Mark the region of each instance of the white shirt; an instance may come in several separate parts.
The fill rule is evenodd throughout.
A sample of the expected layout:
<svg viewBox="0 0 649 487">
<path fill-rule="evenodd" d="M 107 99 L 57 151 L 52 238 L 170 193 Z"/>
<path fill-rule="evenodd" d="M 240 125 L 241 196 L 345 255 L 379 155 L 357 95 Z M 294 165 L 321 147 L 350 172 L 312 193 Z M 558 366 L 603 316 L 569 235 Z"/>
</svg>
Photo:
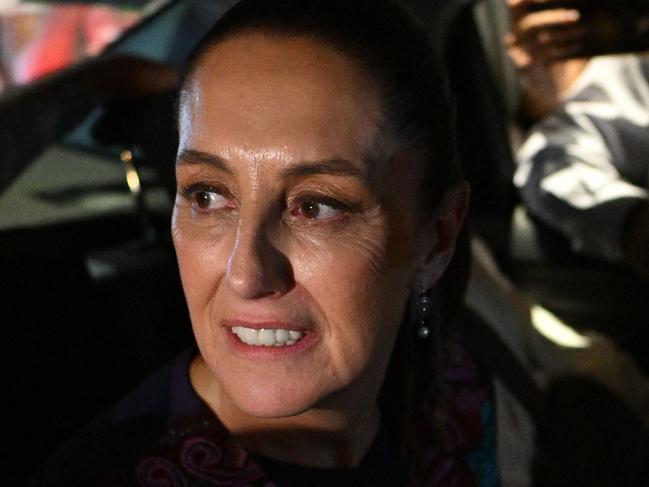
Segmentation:
<svg viewBox="0 0 649 487">
<path fill-rule="evenodd" d="M 518 166 L 514 180 L 529 211 L 570 238 L 572 246 L 575 251 L 611 260 L 622 259 L 622 237 L 625 221 L 632 208 L 649 196 L 649 58 L 632 55 L 593 58 L 571 88 L 566 101 L 561 108 L 535 125 L 517 154 Z"/>
</svg>

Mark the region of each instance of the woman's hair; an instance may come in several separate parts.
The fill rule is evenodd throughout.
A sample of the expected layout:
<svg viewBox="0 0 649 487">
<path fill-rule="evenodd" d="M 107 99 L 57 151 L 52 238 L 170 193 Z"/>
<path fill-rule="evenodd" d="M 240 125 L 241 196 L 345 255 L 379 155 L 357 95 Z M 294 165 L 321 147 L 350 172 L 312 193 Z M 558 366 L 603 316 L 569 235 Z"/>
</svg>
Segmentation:
<svg viewBox="0 0 649 487">
<path fill-rule="evenodd" d="M 419 163 L 423 168 L 420 189 L 420 211 L 426 212 L 434 211 L 445 192 L 452 184 L 462 179 L 457 154 L 453 103 L 443 65 L 438 59 L 427 31 L 403 6 L 392 0 L 242 0 L 227 13 L 202 40 L 188 59 L 184 78 L 188 78 L 204 54 L 221 41 L 249 32 L 288 37 L 308 37 L 335 49 L 342 55 L 355 62 L 378 88 L 382 118 L 377 136 L 368 158 L 383 161 L 405 153 L 412 157 L 399 158 L 416 170 Z M 439 401 L 441 389 L 439 385 L 443 358 L 443 343 L 463 299 L 468 263 L 468 246 L 464 237 L 451 264 L 434 293 L 439 297 L 440 323 L 436 323 L 434 332 L 428 340 L 415 339 L 416 329 L 405 314 L 381 393 L 382 410 L 389 426 L 401 441 L 404 452 L 412 453 L 410 446 L 416 439 L 404 433 L 413 429 L 408 423 L 416 415 L 412 408 L 425 402 Z M 417 460 L 407 456 L 407 464 Z"/>
</svg>

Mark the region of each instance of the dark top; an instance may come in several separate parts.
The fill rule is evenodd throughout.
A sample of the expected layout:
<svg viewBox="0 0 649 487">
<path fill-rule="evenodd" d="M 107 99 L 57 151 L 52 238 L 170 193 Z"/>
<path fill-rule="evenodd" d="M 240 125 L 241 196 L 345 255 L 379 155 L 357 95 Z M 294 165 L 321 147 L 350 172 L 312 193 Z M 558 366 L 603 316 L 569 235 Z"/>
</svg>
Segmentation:
<svg viewBox="0 0 649 487">
<path fill-rule="evenodd" d="M 82 432 L 60 449 L 32 478 L 29 486 L 125 486 L 156 487 L 232 485 L 269 487 L 298 486 L 388 486 L 403 485 L 396 453 L 388 432 L 382 427 L 362 462 L 357 468 L 339 469 L 319 469 L 288 464 L 247 452 L 230 434 L 196 393 L 189 382 L 189 364 L 196 351 L 189 350 L 153 375 L 107 413 L 97 419 Z M 449 388 L 449 405 L 443 445 L 431 446 L 421 470 L 422 478 L 408 484 L 468 487 L 473 486 L 490 487 L 498 485 L 495 464 L 495 444 L 492 403 L 477 369 L 459 347 L 459 354 L 450 353 L 446 381 L 454 385 Z"/>
</svg>

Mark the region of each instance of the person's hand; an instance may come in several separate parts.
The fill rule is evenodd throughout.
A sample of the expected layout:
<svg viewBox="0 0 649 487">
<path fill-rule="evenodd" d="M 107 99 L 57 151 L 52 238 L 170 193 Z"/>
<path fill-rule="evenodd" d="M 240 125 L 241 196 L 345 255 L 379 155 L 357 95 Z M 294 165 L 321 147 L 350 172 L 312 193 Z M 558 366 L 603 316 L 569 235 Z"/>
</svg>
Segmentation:
<svg viewBox="0 0 649 487">
<path fill-rule="evenodd" d="M 512 19 L 512 29 L 505 39 L 509 56 L 520 72 L 523 91 L 521 113 L 526 122 L 533 122 L 549 114 L 561 105 L 568 89 L 583 70 L 589 57 L 602 54 L 636 51 L 649 48 L 649 3 L 644 0 L 606 0 L 598 2 L 591 0 L 508 0 Z"/>
<path fill-rule="evenodd" d="M 643 50 L 649 48 L 649 2 L 641 0 L 508 0 L 512 17 L 512 31 L 507 42 L 513 49 L 512 57 L 518 67 L 534 60 L 549 63 L 577 57 L 590 57 L 595 55 Z"/>
<path fill-rule="evenodd" d="M 649 279 L 649 201 L 638 206 L 632 213 L 627 224 L 623 245 L 627 260 L 638 274 Z"/>
<path fill-rule="evenodd" d="M 525 69 L 538 64 L 548 65 L 554 62 L 572 57 L 582 51 L 588 35 L 588 27 L 584 24 L 581 11 L 576 8 L 566 8 L 564 3 L 559 4 L 556 0 L 546 0 L 542 2 L 535 0 L 508 0 L 511 13 L 512 28 L 506 39 L 510 57 L 519 69 Z"/>
<path fill-rule="evenodd" d="M 588 30 L 581 22 L 581 13 L 577 10 L 562 7 L 548 8 L 557 3 L 553 0 L 547 0 L 543 3 L 548 9 L 536 10 L 540 2 L 532 0 L 508 0 L 512 17 L 512 29 L 505 39 L 509 56 L 519 71 L 523 93 L 521 107 L 521 115 L 528 124 L 544 117 L 556 110 L 563 102 L 568 89 L 581 73 L 587 63 L 587 59 L 565 60 L 581 51 Z"/>
</svg>

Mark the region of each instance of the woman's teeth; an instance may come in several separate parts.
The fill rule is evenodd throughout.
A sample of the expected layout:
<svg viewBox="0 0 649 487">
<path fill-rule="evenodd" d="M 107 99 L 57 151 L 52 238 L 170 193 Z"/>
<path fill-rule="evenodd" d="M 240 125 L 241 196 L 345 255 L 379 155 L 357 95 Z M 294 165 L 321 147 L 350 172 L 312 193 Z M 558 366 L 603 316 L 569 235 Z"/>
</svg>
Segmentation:
<svg viewBox="0 0 649 487">
<path fill-rule="evenodd" d="M 239 337 L 242 342 L 249 345 L 260 346 L 281 346 L 292 345 L 303 337 L 303 333 L 297 331 L 282 329 L 262 329 L 258 330 L 239 326 L 231 327 L 232 332 Z"/>
</svg>

